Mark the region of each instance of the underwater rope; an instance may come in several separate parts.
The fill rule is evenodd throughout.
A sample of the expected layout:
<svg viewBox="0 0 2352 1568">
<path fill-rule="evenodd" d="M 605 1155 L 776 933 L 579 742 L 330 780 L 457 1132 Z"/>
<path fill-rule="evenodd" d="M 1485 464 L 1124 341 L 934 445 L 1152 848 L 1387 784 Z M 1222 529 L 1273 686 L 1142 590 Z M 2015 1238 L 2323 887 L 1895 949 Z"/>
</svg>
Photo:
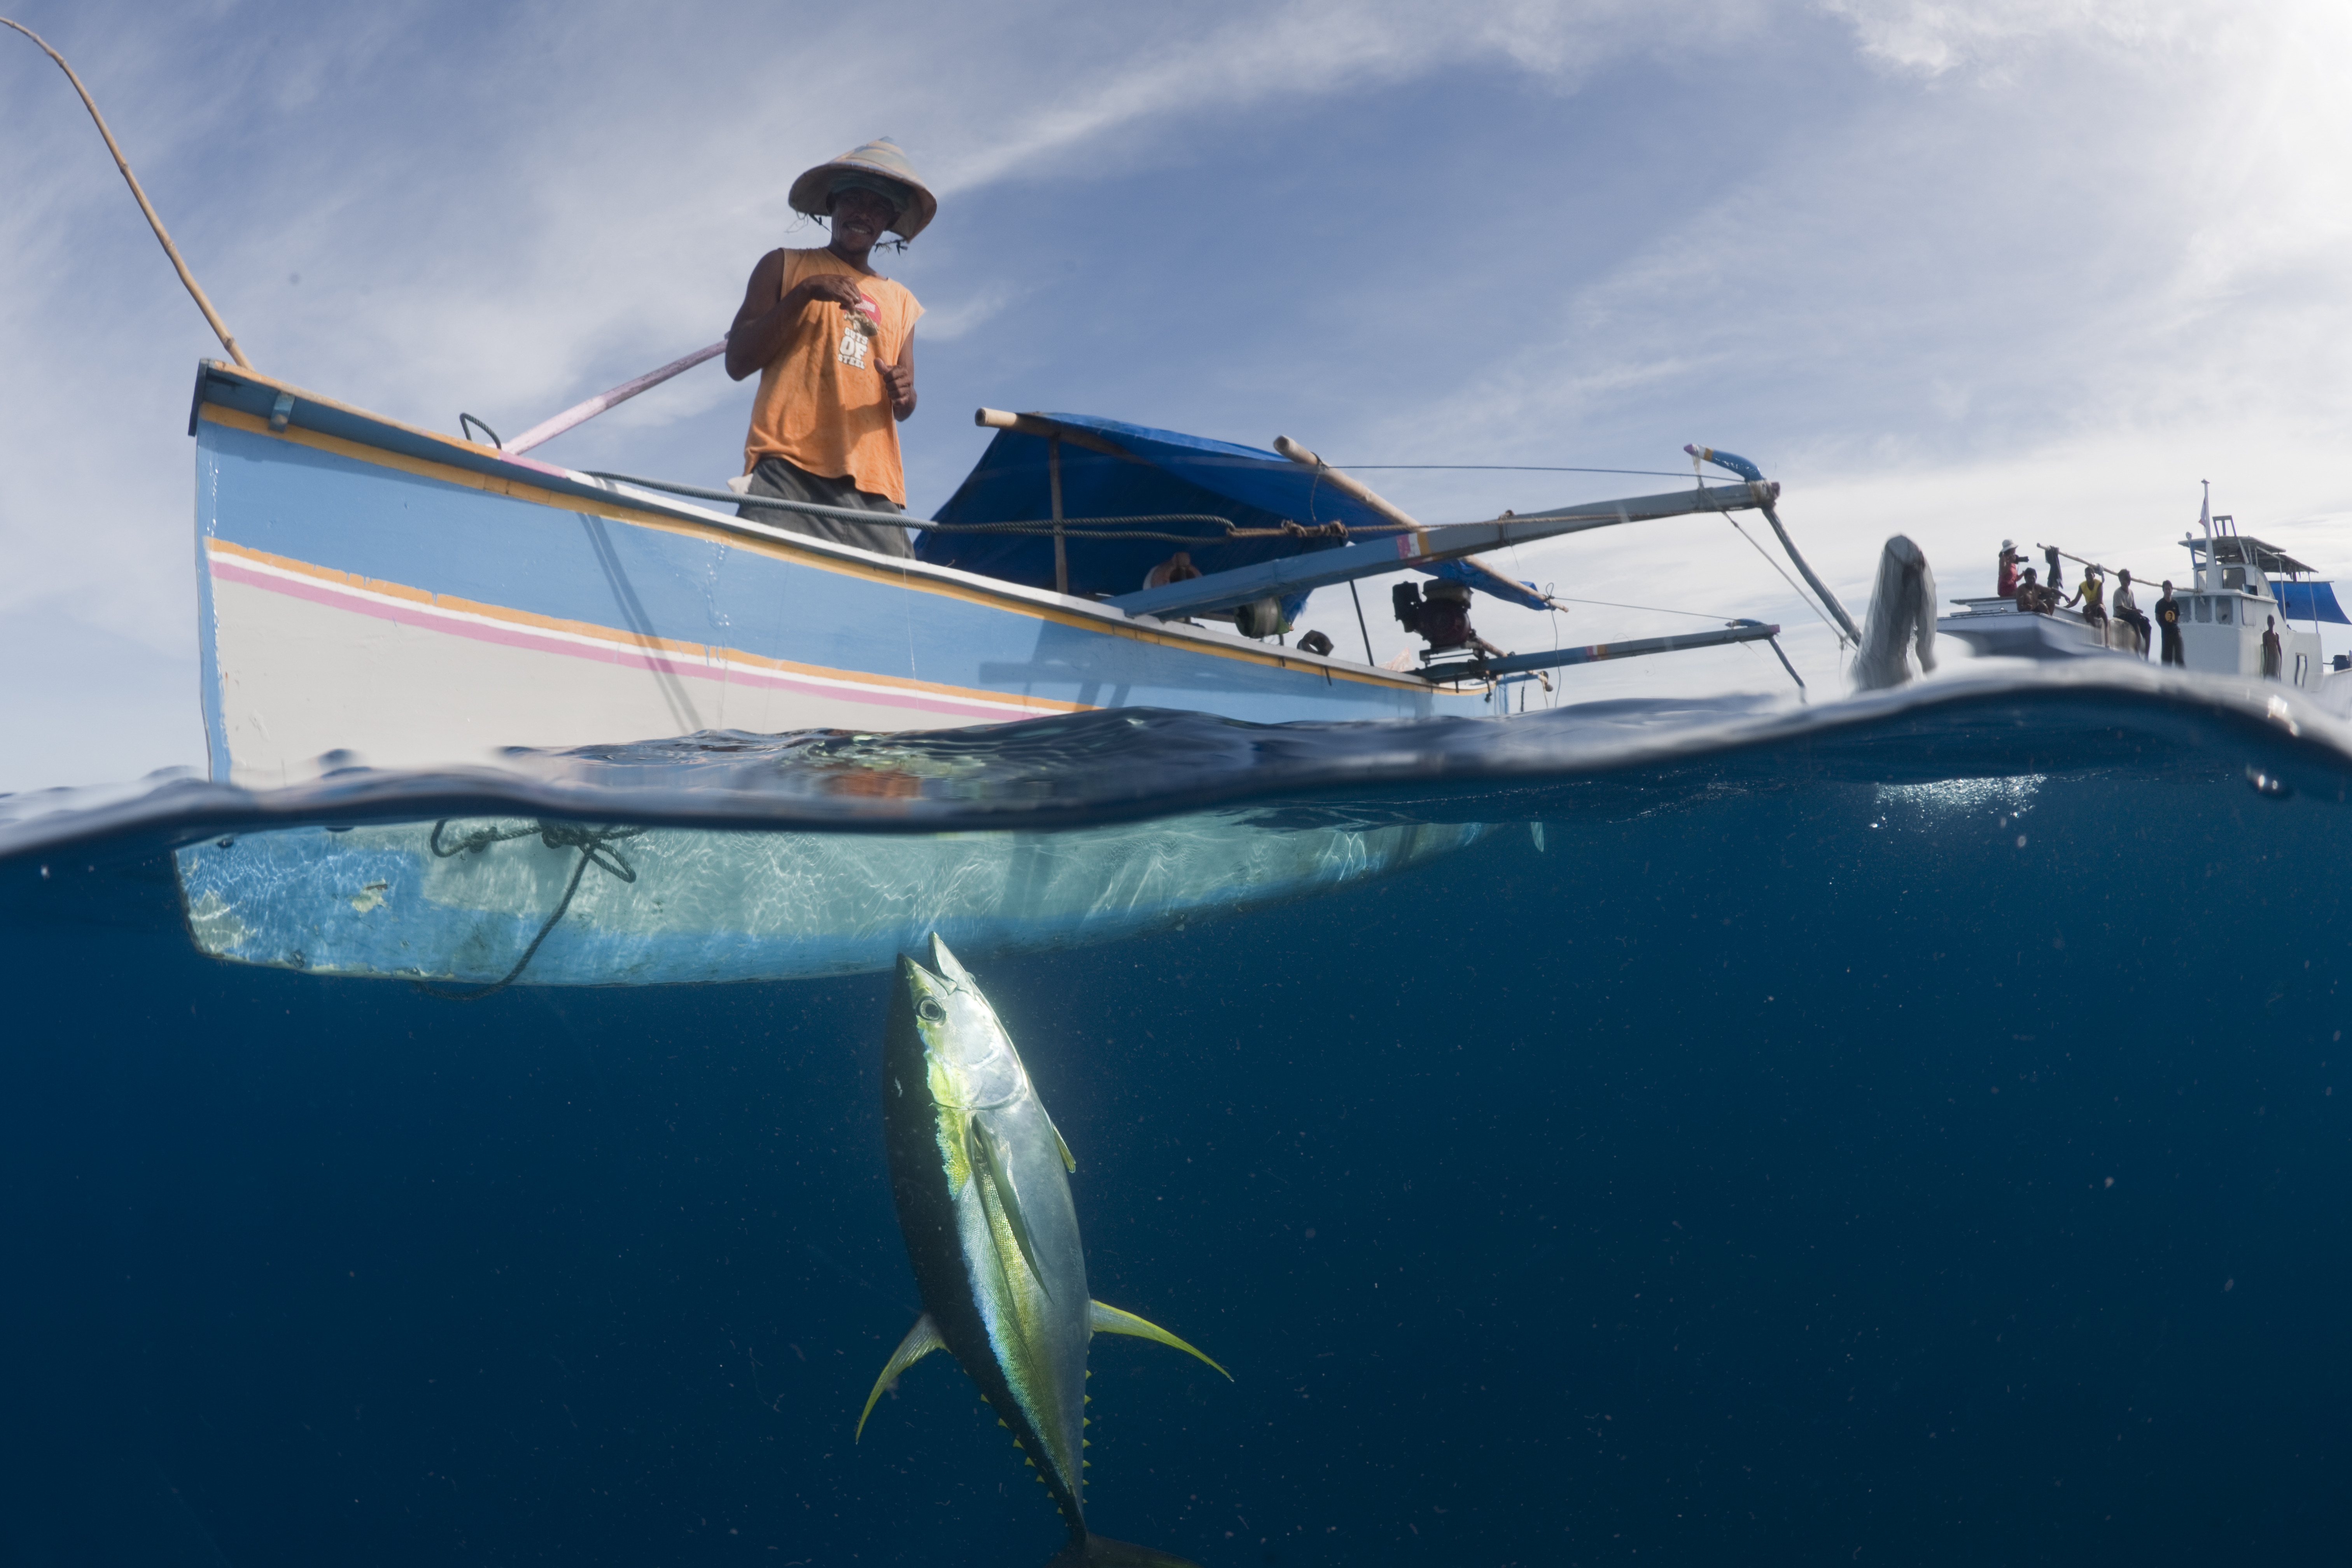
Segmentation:
<svg viewBox="0 0 2352 1568">
<path fill-rule="evenodd" d="M 64 71 L 80 97 L 152 229 L 184 284 L 233 360 L 241 369 L 254 369 L 188 268 L 132 171 L 88 89 L 65 58 L 38 35 L 10 18 L 0 17 L 0 23 L 24 35 L 50 57 Z"/>
<path fill-rule="evenodd" d="M 425 994 L 455 1003 L 480 1000 L 509 986 L 517 980 L 569 908 L 591 863 L 626 884 L 636 881 L 636 872 L 620 851 L 611 847 L 614 841 L 635 837 L 647 830 L 643 826 L 589 828 L 560 823 L 537 822 L 519 829 L 479 828 L 445 849 L 441 835 L 449 819 L 436 821 L 428 843 L 436 858 L 447 858 L 485 849 L 488 845 L 535 836 L 550 848 L 576 847 L 581 851 L 563 895 L 518 961 L 503 978 L 483 987 L 457 993 L 438 990 L 415 980 L 411 984 Z"/>
</svg>

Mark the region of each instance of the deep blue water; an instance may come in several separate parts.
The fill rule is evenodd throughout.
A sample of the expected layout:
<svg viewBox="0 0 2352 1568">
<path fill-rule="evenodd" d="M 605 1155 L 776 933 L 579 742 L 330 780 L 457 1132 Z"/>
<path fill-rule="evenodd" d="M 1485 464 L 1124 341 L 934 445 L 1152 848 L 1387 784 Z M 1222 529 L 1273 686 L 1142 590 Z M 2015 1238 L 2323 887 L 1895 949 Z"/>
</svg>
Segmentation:
<svg viewBox="0 0 2352 1568">
<path fill-rule="evenodd" d="M 1094 1292 L 1192 1339 L 1235 1378 L 1140 1341 L 1097 1341 L 1090 1516 L 1102 1531 L 1223 1563 L 2344 1562 L 2347 1555 L 2347 1013 L 2344 732 L 2143 682 L 1978 689 L 1740 729 L 1721 712 L 1657 721 L 1689 745 L 1654 755 L 1624 709 L 1371 749 L 1359 737 L 1262 736 L 1169 790 L 1016 788 L 1039 731 L 947 741 L 969 783 L 885 800 L 940 825 L 965 810 L 1142 816 L 1213 798 L 1303 823 L 1388 813 L 1493 825 L 1459 853 L 1341 889 L 1097 943 L 971 958 L 1072 1148 Z M 519 986 L 461 1006 L 402 984 L 219 963 L 192 944 L 170 850 L 273 821 L 431 818 L 466 802 L 457 785 L 349 777 L 271 802 L 196 788 L 16 818 L 0 875 L 12 1007 L 1 1068 L 0 1556 L 20 1563 L 1042 1563 L 1061 1527 L 950 1361 L 923 1362 L 851 1444 L 858 1405 L 918 1307 L 891 1210 L 877 1103 L 885 975 L 702 986 Z M 665 790 L 690 763 L 637 752 L 594 818 L 751 816 L 757 779 Z M 772 801 L 871 799 L 812 784 L 808 757 L 759 753 Z M 517 811 L 551 787 L 544 769 L 473 805 Z"/>
</svg>

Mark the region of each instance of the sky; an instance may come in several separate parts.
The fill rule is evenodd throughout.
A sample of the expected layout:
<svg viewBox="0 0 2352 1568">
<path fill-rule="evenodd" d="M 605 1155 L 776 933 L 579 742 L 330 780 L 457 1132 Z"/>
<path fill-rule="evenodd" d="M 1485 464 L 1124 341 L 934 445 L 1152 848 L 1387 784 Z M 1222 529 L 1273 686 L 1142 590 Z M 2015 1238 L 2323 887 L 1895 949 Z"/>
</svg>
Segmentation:
<svg viewBox="0 0 2352 1568">
<path fill-rule="evenodd" d="M 903 429 L 914 512 L 943 502 L 986 445 L 973 406 L 1083 412 L 1263 447 L 1288 434 L 1432 522 L 1671 488 L 1671 481 L 1438 465 L 1686 470 L 1685 441 L 1744 453 L 1783 484 L 1782 519 L 1859 619 L 1884 539 L 1908 532 L 1952 594 L 1988 593 L 2000 539 L 2054 544 L 2151 579 L 2179 573 L 2205 479 L 2217 510 L 2332 574 L 2352 569 L 2352 480 L 2336 473 L 2352 409 L 2352 97 L 2340 89 L 2352 5 L 2153 0 L 1498 0 L 1478 6 L 1261 0 L 1245 5 L 324 5 L 7 0 L 80 71 L 198 278 L 257 367 L 335 399 L 453 433 L 462 409 L 509 433 L 720 335 L 765 249 L 824 242 L 783 201 L 794 174 L 878 134 L 896 138 L 941 198 L 939 221 L 886 268 L 919 296 L 919 414 Z M 188 399 L 197 359 L 219 354 L 60 71 L 25 39 L 0 36 L 0 791 L 109 781 L 202 763 Z M 1832 639 L 1784 580 L 1718 517 L 1525 546 L 1495 564 L 1580 603 L 1556 617 L 1481 603 L 1481 632 L 1517 650 L 1657 635 L 1737 615 L 1775 620 L 1817 697 L 1844 689 Z M 712 484 L 738 470 L 751 391 L 710 364 L 541 448 L 547 460 Z M 1563 700 L 1788 688 L 1767 651 L 1732 647 L 1568 671 Z M 1359 647 L 1344 594 L 1324 593 L 1301 620 Z M 1407 645 L 1383 609 L 1371 633 L 1382 658 Z"/>
</svg>

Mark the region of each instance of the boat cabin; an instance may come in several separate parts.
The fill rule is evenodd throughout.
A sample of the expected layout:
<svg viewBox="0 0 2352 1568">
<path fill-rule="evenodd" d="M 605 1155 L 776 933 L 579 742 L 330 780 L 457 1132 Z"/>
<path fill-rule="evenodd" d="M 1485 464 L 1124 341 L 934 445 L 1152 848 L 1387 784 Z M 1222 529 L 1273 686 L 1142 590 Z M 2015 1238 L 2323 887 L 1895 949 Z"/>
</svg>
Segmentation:
<svg viewBox="0 0 2352 1568">
<path fill-rule="evenodd" d="M 2191 583 L 2174 587 L 2181 607 L 2180 627 L 2185 666 L 2193 670 L 2255 678 L 2263 676 L 2263 636 L 2268 623 L 2274 619 L 2281 644 L 2280 682 L 2315 692 L 2324 678 L 2318 620 L 2345 620 L 2328 583 L 2301 581 L 2315 569 L 2262 541 L 2237 533 L 2230 516 L 2215 517 L 2211 537 L 2187 536 L 2181 542 L 2192 558 Z M 2294 628 L 2296 618 L 2312 624 L 2309 631 Z"/>
</svg>

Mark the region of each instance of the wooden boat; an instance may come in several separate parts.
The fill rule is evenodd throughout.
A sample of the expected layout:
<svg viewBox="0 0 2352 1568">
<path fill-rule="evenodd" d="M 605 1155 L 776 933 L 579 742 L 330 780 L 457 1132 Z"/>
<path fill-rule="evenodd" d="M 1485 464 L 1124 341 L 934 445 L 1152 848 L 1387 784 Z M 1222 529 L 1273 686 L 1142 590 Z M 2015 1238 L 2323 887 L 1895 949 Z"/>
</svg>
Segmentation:
<svg viewBox="0 0 2352 1568">
<path fill-rule="evenodd" d="M 214 778 L 263 786 L 314 774 L 323 755 L 399 768 L 482 762 L 505 746 L 562 747 L 725 730 L 923 730 L 1132 705 L 1190 709 L 1246 721 L 1379 721 L 1495 713 L 1497 686 L 1547 667 L 1773 636 L 1780 628 L 1749 622 L 1698 636 L 1501 658 L 1475 647 L 1433 647 L 1421 668 L 1400 671 L 1276 641 L 1272 609 L 1321 586 L 1407 570 L 1479 578 L 1472 555 L 1503 545 L 1700 510 L 1769 509 L 1779 487 L 1753 479 L 1450 527 L 1423 528 L 1342 475 L 1271 452 L 1074 416 L 982 415 L 1000 430 L 971 481 L 930 524 L 919 560 L 888 558 L 731 514 L 730 494 L 581 472 L 379 417 L 236 365 L 203 363 L 190 421 L 198 449 L 197 514 L 203 700 Z M 1187 542 L 1202 575 L 1147 591 L 1136 564 Z"/>
</svg>

